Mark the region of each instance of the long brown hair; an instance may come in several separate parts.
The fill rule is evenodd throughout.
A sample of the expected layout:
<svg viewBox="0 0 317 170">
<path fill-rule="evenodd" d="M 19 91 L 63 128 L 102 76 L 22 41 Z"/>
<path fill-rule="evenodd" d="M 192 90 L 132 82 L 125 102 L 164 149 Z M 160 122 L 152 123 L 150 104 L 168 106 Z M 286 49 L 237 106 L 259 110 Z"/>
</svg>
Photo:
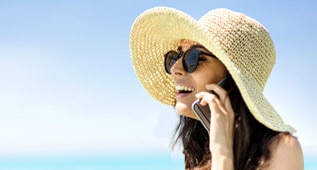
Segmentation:
<svg viewBox="0 0 317 170">
<path fill-rule="evenodd" d="M 261 164 L 271 158 L 270 146 L 275 138 L 279 137 L 279 132 L 274 131 L 266 127 L 257 121 L 250 112 L 243 99 L 240 92 L 231 76 L 228 73 L 227 82 L 229 85 L 228 91 L 232 106 L 235 113 L 235 117 L 234 144 L 233 148 L 234 156 L 234 169 L 241 170 L 253 170 L 265 165 Z M 201 167 L 204 169 L 211 166 L 211 158 L 212 156 L 209 149 L 209 134 L 199 121 L 183 116 L 179 116 L 179 123 L 176 128 L 174 136 L 174 147 L 177 142 L 181 142 L 183 146 L 183 152 L 185 156 L 185 169 L 191 169 Z"/>
</svg>

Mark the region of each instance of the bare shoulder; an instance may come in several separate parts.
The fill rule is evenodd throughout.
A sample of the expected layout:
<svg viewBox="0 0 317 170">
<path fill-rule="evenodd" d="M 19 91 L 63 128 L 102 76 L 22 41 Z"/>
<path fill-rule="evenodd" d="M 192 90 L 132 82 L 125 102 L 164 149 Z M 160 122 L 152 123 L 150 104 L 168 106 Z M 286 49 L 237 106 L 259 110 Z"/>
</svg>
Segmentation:
<svg viewBox="0 0 317 170">
<path fill-rule="evenodd" d="M 269 166 L 265 169 L 270 170 L 303 170 L 304 168 L 304 164 L 303 155 L 300 143 L 299 142 L 294 136 L 287 134 L 280 133 L 280 138 L 279 138 L 274 141 L 270 149 L 271 151 L 271 158 L 269 161 Z"/>
</svg>

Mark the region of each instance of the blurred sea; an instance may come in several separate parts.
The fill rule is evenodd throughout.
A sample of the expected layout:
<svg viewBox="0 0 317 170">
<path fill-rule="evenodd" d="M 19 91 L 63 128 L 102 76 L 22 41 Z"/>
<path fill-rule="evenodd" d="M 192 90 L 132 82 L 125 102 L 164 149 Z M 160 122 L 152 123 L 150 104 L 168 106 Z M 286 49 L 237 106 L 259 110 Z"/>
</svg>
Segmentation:
<svg viewBox="0 0 317 170">
<path fill-rule="evenodd" d="M 170 170 L 168 169 L 174 170 L 183 169 L 183 158 L 179 156 L 174 156 L 170 154 L 155 153 L 151 154 L 138 154 L 133 153 L 129 154 L 114 154 L 92 155 L 77 155 L 43 156 L 33 156 L 7 157 L 0 157 L 0 170 Z"/>
<path fill-rule="evenodd" d="M 155 153 L 151 154 L 120 154 L 85 156 L 67 156 L 63 155 L 59 156 L 33 156 L 9 157 L 0 157 L 0 170 L 184 170 L 183 157 L 179 156 L 174 156 L 171 154 L 160 154 Z M 305 170 L 317 170 L 317 157 L 305 157 Z"/>
</svg>

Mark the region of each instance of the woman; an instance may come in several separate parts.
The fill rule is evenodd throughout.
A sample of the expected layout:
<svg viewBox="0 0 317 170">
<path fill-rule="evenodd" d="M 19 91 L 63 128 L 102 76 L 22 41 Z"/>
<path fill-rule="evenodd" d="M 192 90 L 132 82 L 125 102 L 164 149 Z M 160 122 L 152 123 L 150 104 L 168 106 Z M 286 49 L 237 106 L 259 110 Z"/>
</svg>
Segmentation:
<svg viewBox="0 0 317 170">
<path fill-rule="evenodd" d="M 158 7 L 147 10 L 134 21 L 130 36 L 130 46 L 133 65 L 139 80 L 151 96 L 162 103 L 174 106 L 176 111 L 180 116 L 180 120 L 176 130 L 176 142 L 182 142 L 185 156 L 185 169 L 200 169 L 227 170 L 234 169 L 238 170 L 269 169 L 280 170 L 303 169 L 303 157 L 300 144 L 292 135 L 296 131 L 290 126 L 285 124 L 279 115 L 263 95 L 264 87 L 275 62 L 275 50 L 268 31 L 259 23 L 246 15 L 226 9 L 218 9 L 210 11 L 197 21 L 183 12 L 168 7 Z M 192 109 L 192 105 L 199 98 L 201 106 L 207 106 L 210 110 L 210 117 L 209 132 L 205 129 Z M 223 88 L 217 83 L 225 79 L 227 87 Z"/>
</svg>

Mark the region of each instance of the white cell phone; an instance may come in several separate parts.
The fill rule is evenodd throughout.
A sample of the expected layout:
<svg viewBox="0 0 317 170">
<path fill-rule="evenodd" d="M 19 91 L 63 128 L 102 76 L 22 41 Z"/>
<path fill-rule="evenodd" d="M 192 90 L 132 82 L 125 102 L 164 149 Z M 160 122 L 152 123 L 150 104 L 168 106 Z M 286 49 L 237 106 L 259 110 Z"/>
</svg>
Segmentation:
<svg viewBox="0 0 317 170">
<path fill-rule="evenodd" d="M 200 105 L 200 99 L 198 99 L 192 104 L 192 108 L 194 112 L 205 128 L 208 132 L 210 129 L 210 120 L 211 112 L 208 104 L 204 106 Z M 227 90 L 227 88 L 226 77 L 219 82 L 218 81 L 218 85 Z M 217 97 L 218 95 L 212 91 L 208 91 L 211 93 L 215 94 Z"/>
</svg>

